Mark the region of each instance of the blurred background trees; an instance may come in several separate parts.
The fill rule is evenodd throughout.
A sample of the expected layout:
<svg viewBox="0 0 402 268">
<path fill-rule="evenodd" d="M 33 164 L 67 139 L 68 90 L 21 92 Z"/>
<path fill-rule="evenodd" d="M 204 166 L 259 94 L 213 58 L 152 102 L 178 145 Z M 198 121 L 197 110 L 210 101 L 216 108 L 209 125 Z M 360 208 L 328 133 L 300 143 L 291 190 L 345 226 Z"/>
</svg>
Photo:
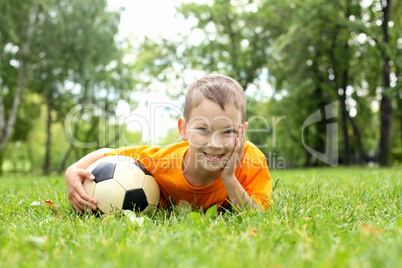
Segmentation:
<svg viewBox="0 0 402 268">
<path fill-rule="evenodd" d="M 1 52 L 1 74 L 0 123 L 1 131 L 0 159 L 4 160 L 5 156 L 10 160 L 10 155 L 15 156 L 15 167 L 24 163 L 31 169 L 37 169 L 40 165 L 46 175 L 58 165 L 60 170 L 64 169 L 72 151 L 76 151 L 75 158 L 91 148 L 78 148 L 66 140 L 63 129 L 66 117 L 77 104 L 94 104 L 106 107 L 117 103 L 118 99 L 127 97 L 132 86 L 132 80 L 122 61 L 124 54 L 115 39 L 118 31 L 120 13 L 107 11 L 105 0 L 78 1 L 74 0 L 65 1 L 2 1 L 0 42 Z M 106 117 L 114 111 L 100 108 L 88 110 L 80 109 L 69 126 L 74 137 L 82 136 L 81 141 L 98 139 L 98 131 L 105 131 L 105 125 L 100 126 L 99 113 Z M 41 135 L 33 140 L 31 136 Z"/>
<path fill-rule="evenodd" d="M 99 147 L 118 146 L 123 138 L 134 143 L 141 141 L 141 133 L 131 131 L 121 122 L 115 119 L 119 100 L 126 100 L 132 109 L 137 103 L 130 96 L 133 91 L 148 91 L 152 83 L 164 84 L 168 90 L 177 80 L 183 80 L 180 87 L 165 93 L 173 98 L 179 98 L 191 82 L 184 79 L 182 75 L 190 70 L 199 74 L 218 72 L 235 78 L 244 88 L 249 99 L 248 112 L 250 123 L 247 138 L 257 144 L 270 159 L 284 159 L 286 164 L 281 165 L 271 162 L 271 168 L 326 165 L 306 151 L 302 142 L 302 125 L 311 114 L 337 100 L 339 107 L 337 121 L 339 125 L 339 163 L 345 165 L 375 163 L 386 166 L 402 162 L 402 91 L 400 81 L 402 38 L 402 4 L 394 0 L 337 1 L 323 0 L 274 0 L 270 1 L 254 0 L 211 1 L 184 3 L 177 8 L 177 14 L 192 23 L 191 33 L 180 36 L 179 40 L 163 39 L 118 39 L 120 11 L 108 9 L 106 0 L 53 0 L 15 1 L 5 0 L 0 3 L 0 162 L 2 170 L 15 171 L 62 172 L 66 166 L 86 153 Z M 304 142 L 314 150 L 325 152 L 328 121 L 323 120 L 307 127 L 304 131 Z M 170 130 L 163 141 L 175 140 L 176 131 Z M 88 145 L 79 147 L 70 137 Z"/>
</svg>

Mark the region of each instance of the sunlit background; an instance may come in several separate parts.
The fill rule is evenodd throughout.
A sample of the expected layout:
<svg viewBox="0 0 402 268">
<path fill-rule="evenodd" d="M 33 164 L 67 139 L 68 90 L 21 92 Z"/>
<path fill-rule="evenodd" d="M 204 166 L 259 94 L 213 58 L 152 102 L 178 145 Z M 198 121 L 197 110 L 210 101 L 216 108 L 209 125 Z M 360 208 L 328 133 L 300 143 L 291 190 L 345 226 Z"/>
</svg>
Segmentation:
<svg viewBox="0 0 402 268">
<path fill-rule="evenodd" d="M 332 153 L 338 165 L 386 166 L 399 165 L 402 160 L 402 93 L 401 89 L 402 9 L 400 1 L 378 0 L 348 1 L 241 0 L 169 1 L 46 0 L 24 1 L 5 0 L 0 2 L 0 90 L 0 160 L 1 172 L 63 172 L 68 165 L 96 148 L 147 145 L 167 146 L 180 141 L 177 129 L 177 119 L 181 116 L 186 88 L 196 79 L 213 72 L 231 76 L 242 85 L 248 98 L 247 119 L 250 123 L 246 138 L 258 146 L 266 156 L 271 168 L 283 168 L 324 166 L 329 163 L 317 156 Z M 335 103 L 338 113 L 332 118 L 327 118 L 325 109 Z M 336 123 L 337 133 L 329 134 L 328 125 Z M 322 119 L 307 125 L 313 114 Z"/>
<path fill-rule="evenodd" d="M 131 38 L 137 41 L 146 38 L 154 39 L 163 38 L 178 41 L 182 40 L 182 36 L 189 36 L 190 43 L 197 45 L 201 43 L 205 37 L 204 32 L 196 29 L 192 32 L 192 27 L 196 26 L 197 22 L 195 18 L 186 18 L 181 14 L 177 12 L 177 8 L 182 3 L 188 3 L 195 2 L 199 4 L 207 3 L 207 1 L 189 1 L 175 0 L 171 1 L 155 0 L 148 1 L 108 0 L 108 7 L 112 10 L 117 10 L 121 12 L 121 18 L 119 28 L 119 35 L 122 39 Z M 123 100 L 119 101 L 116 111 L 117 114 L 126 117 L 132 114 L 144 116 L 144 121 L 150 122 L 150 133 L 147 128 L 142 128 L 140 122 L 130 122 L 130 118 L 126 123 L 129 129 L 143 132 L 143 139 L 149 137 L 150 143 L 155 143 L 159 140 L 167 135 L 169 130 L 177 127 L 177 116 L 181 116 L 176 111 L 180 111 L 184 103 L 184 96 L 173 99 L 166 95 L 166 92 L 179 92 L 186 88 L 192 81 L 207 74 L 201 70 L 188 70 L 181 74 L 181 79 L 174 84 L 168 85 L 161 83 L 155 82 L 147 88 L 151 91 L 146 93 L 137 91 L 132 93 L 132 98 L 138 101 L 138 106 L 135 110 L 131 111 L 129 105 Z M 261 74 L 261 81 L 256 85 L 252 84 L 248 86 L 246 93 L 250 98 L 272 97 L 273 91 L 268 83 L 264 83 L 267 79 L 268 70 L 264 70 Z M 171 107 L 177 108 L 170 114 L 161 109 L 153 110 L 150 104 L 164 103 Z M 255 4 L 250 4 L 249 9 L 257 8 Z M 155 117 L 151 117 L 151 113 L 155 113 Z M 279 98 L 282 96 L 278 95 L 275 97 Z M 178 68 L 177 72 L 181 72 Z"/>
</svg>

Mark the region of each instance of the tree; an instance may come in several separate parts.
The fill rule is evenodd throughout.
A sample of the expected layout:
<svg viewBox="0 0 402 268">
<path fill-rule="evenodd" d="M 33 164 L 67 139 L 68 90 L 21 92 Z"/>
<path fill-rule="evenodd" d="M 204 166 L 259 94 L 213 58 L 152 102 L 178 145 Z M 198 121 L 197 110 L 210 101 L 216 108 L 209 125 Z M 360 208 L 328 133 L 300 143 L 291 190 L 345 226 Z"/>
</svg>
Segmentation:
<svg viewBox="0 0 402 268">
<path fill-rule="evenodd" d="M 366 19 L 364 32 L 367 36 L 372 47 L 370 49 L 371 54 L 367 61 L 372 60 L 368 66 L 367 70 L 374 75 L 373 79 L 369 82 L 372 92 L 378 95 L 380 104 L 379 119 L 380 123 L 379 128 L 380 137 L 379 142 L 379 161 L 381 166 L 387 166 L 391 165 L 391 150 L 394 115 L 393 105 L 397 105 L 401 97 L 397 92 L 398 90 L 396 86 L 398 78 L 398 66 L 400 66 L 398 55 L 400 55 L 400 47 L 398 47 L 401 31 L 400 20 L 402 9 L 402 5 L 396 3 L 390 0 L 378 1 L 372 1 L 365 12 L 368 19 Z M 395 78 L 391 87 L 391 76 Z M 396 20 L 394 24 L 393 18 Z M 367 80 L 371 79 L 367 76 Z"/>
<path fill-rule="evenodd" d="M 51 155 L 52 125 L 56 123 L 63 124 L 68 112 L 78 104 L 95 103 L 102 102 L 104 110 L 79 114 L 73 123 L 74 132 L 76 136 L 86 125 L 82 120 L 83 115 L 88 116 L 91 123 L 84 136 L 87 139 L 97 135 L 96 131 L 105 131 L 106 126 L 99 126 L 101 117 L 108 117 L 115 112 L 109 105 L 116 104 L 118 99 L 129 96 L 129 90 L 133 88 L 132 72 L 122 63 L 124 55 L 121 45 L 115 39 L 118 29 L 120 15 L 118 11 L 108 11 L 106 0 L 79 1 L 75 0 L 64 1 L 56 0 L 27 1 L 2 1 L 0 5 L 1 11 L 0 22 L 2 26 L 0 30 L 0 130 L 0 157 L 10 140 L 15 141 L 22 138 L 26 138 L 35 121 L 31 117 L 27 124 L 26 111 L 31 110 L 34 116 L 42 105 L 36 105 L 37 109 L 33 112 L 30 101 L 21 104 L 21 99 L 39 95 L 46 108 L 46 148 L 43 164 L 44 173 L 49 174 L 51 166 Z M 65 165 L 74 146 L 72 143 L 61 162 L 61 166 Z M 23 105 L 25 111 L 20 111 Z"/>
<path fill-rule="evenodd" d="M 377 118 L 376 104 L 378 100 L 377 88 L 387 82 L 387 94 L 381 92 L 382 114 L 391 115 L 388 111 L 394 105 L 383 95 L 399 97 L 396 103 L 399 104 L 400 95 L 390 88 L 392 83 L 396 84 L 396 79 L 388 83 L 385 78 L 398 77 L 398 71 L 394 71 L 400 64 L 397 57 L 399 49 L 395 49 L 399 32 L 384 26 L 394 24 L 388 18 L 388 13 L 401 14 L 393 9 L 385 10 L 392 5 L 386 1 L 338 1 L 310 0 L 302 2 L 293 0 L 271 1 L 230 1 L 217 0 L 202 4 L 184 4 L 177 10 L 193 24 L 192 33 L 188 36 L 182 36 L 180 42 L 165 40 L 153 43 L 146 39 L 145 44 L 157 52 L 149 58 L 149 64 L 157 67 L 149 67 L 159 78 L 161 73 L 171 73 L 172 69 L 183 71 L 188 69 L 222 73 L 230 76 L 241 82 L 246 91 L 253 82 L 257 85 L 262 80 L 273 85 L 273 99 L 265 102 L 268 108 L 262 109 L 260 104 L 253 104 L 260 110 L 250 109 L 252 113 L 263 116 L 274 115 L 278 117 L 287 116 L 283 123 L 286 128 L 278 143 L 285 148 L 289 155 L 304 155 L 304 165 L 320 165 L 321 163 L 301 146 L 302 136 L 301 127 L 308 117 L 331 102 L 338 101 L 340 110 L 341 136 L 341 163 L 348 165 L 354 163 L 364 164 L 368 153 L 379 150 L 374 146 L 379 130 L 390 133 L 384 117 Z M 326 149 L 326 122 L 323 120 L 305 129 L 305 141 L 316 150 L 322 152 Z M 254 133 L 253 138 L 260 141 L 268 139 L 269 135 L 263 137 L 261 133 Z M 386 72 L 377 62 L 386 62 L 391 69 Z M 389 32 L 389 42 L 386 41 L 384 28 Z M 296 159 L 293 163 L 300 164 L 300 160 Z M 383 134 L 387 141 L 391 137 Z M 378 19 L 383 20 L 379 26 Z M 281 152 L 280 147 L 274 151 Z M 369 128 L 367 122 L 373 124 Z M 382 122 L 382 128 L 378 122 Z"/>
<path fill-rule="evenodd" d="M 390 43 L 389 36 L 388 24 L 390 20 L 391 8 L 391 0 L 384 1 L 380 1 L 382 9 L 381 24 L 383 43 L 386 49 L 382 50 L 383 64 L 383 88 L 380 109 L 381 132 L 380 147 L 380 166 L 391 166 L 391 145 L 392 137 L 393 115 L 393 110 L 391 98 L 389 93 L 390 89 L 390 58 L 389 47 Z"/>
<path fill-rule="evenodd" d="M 39 59 L 35 70 L 36 76 L 42 78 L 35 81 L 37 89 L 43 94 L 47 107 L 47 121 L 46 130 L 47 134 L 46 151 L 44 165 L 44 174 L 50 174 L 51 126 L 54 121 L 58 121 L 65 118 L 65 102 L 71 108 L 74 102 L 69 101 L 73 96 L 65 88 L 64 83 L 69 80 L 81 84 L 81 98 L 78 103 L 87 102 L 96 103 L 97 95 L 102 90 L 109 91 L 109 86 L 106 80 L 112 80 L 113 68 L 107 71 L 107 66 L 114 62 L 122 61 L 114 37 L 117 33 L 119 21 L 119 13 L 106 11 L 106 1 L 102 0 L 82 1 L 69 0 L 71 1 L 55 1 L 45 8 L 41 16 L 42 20 L 40 25 L 41 35 L 37 45 L 39 49 Z M 56 113 L 56 119 L 51 115 Z"/>
<path fill-rule="evenodd" d="M 210 5 L 206 4 L 202 5 L 196 4 L 184 4 L 179 8 L 179 12 L 183 14 L 186 18 L 195 18 L 197 22 L 193 28 L 194 32 L 203 37 L 199 44 L 188 44 L 182 56 L 186 58 L 184 66 L 194 68 L 200 68 L 208 72 L 219 72 L 235 78 L 243 87 L 246 90 L 249 84 L 253 82 L 259 75 L 262 69 L 270 59 L 270 46 L 283 27 L 279 22 L 279 19 L 286 21 L 287 15 L 280 11 L 281 1 L 270 1 L 269 3 L 256 1 L 230 1 L 216 0 Z"/>
<path fill-rule="evenodd" d="M 1 156 L 12 136 L 17 119 L 21 100 L 21 95 L 27 85 L 28 67 L 31 64 L 30 51 L 35 35 L 35 31 L 39 6 L 35 0 L 28 3 L 25 1 L 2 1 L 0 8 L 2 11 L 0 22 L 2 26 L 0 30 L 0 87 L 1 91 L 0 98 L 0 130 L 1 134 L 0 145 L 0 154 Z M 11 70 L 15 67 L 17 73 L 14 77 L 16 81 L 11 81 L 2 78 L 14 70 Z M 5 102 L 5 98 L 13 98 L 11 106 L 6 107 Z M 7 64 L 5 59 L 9 59 L 10 55 L 12 58 Z M 13 66 L 3 66 L 13 62 Z M 7 80 L 7 84 L 2 83 Z"/>
</svg>

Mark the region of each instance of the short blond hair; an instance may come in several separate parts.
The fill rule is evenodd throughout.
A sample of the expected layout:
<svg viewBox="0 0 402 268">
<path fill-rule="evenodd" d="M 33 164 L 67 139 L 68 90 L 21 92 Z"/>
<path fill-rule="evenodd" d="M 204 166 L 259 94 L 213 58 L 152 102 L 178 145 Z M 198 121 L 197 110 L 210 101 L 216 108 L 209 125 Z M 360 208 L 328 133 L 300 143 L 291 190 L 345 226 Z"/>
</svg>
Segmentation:
<svg viewBox="0 0 402 268">
<path fill-rule="evenodd" d="M 240 110 L 242 123 L 245 123 L 246 113 L 246 105 L 247 101 L 246 96 L 242 87 L 236 80 L 226 76 L 218 74 L 210 74 L 193 82 L 189 87 L 186 93 L 183 115 L 186 122 L 188 122 L 192 108 L 194 108 L 201 104 L 204 99 L 207 99 L 216 102 L 224 110 L 225 103 L 233 103 L 236 108 Z"/>
</svg>

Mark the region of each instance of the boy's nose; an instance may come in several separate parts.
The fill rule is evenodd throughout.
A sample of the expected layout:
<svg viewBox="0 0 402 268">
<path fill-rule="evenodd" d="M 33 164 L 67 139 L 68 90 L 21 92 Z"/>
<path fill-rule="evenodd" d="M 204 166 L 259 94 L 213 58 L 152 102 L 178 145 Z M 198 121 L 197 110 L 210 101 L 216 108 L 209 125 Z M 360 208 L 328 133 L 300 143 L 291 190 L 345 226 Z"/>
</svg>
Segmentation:
<svg viewBox="0 0 402 268">
<path fill-rule="evenodd" d="M 208 147 L 213 148 L 221 148 L 225 147 L 225 145 L 220 135 L 214 133 L 209 139 L 208 142 Z"/>
</svg>

